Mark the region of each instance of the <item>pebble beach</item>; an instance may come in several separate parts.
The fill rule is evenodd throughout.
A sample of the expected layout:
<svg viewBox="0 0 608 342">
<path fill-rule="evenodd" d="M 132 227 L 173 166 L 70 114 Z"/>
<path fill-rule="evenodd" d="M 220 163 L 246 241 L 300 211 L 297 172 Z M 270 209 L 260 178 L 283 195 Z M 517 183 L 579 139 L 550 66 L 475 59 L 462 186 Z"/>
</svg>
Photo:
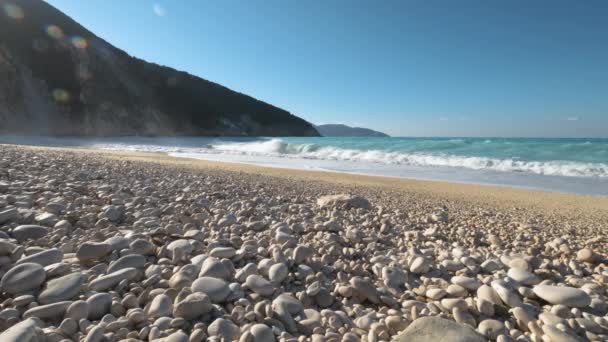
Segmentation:
<svg viewBox="0 0 608 342">
<path fill-rule="evenodd" d="M 464 184 L 420 181 L 324 172 L 264 168 L 256 166 L 172 158 L 162 154 L 0 145 L 0 342 L 85 342 L 315 341 L 414 341 L 608 341 L 608 198 Z"/>
</svg>

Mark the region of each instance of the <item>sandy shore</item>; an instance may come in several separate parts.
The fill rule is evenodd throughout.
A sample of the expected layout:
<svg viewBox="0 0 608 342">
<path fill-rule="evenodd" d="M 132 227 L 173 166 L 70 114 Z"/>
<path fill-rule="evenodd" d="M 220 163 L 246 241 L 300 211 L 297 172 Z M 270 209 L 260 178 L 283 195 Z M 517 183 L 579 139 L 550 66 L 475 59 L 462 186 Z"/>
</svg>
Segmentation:
<svg viewBox="0 0 608 342">
<path fill-rule="evenodd" d="M 96 155 L 117 160 L 126 160 L 174 166 L 197 170 L 222 170 L 257 175 L 261 175 L 311 183 L 317 186 L 337 187 L 354 192 L 361 189 L 377 191 L 394 196 L 413 196 L 438 201 L 438 205 L 445 201 L 467 203 L 473 205 L 506 210 L 517 209 L 531 210 L 539 214 L 546 214 L 603 220 L 608 224 L 608 197 L 591 196 L 506 187 L 446 182 L 363 175 L 325 171 L 315 171 L 268 167 L 245 164 L 172 157 L 162 153 L 97 150 L 92 149 L 23 146 L 19 148 L 47 151 L 66 151 Z"/>
<path fill-rule="evenodd" d="M 280 341 L 289 342 L 426 341 L 439 339 L 438 330 L 469 341 L 543 341 L 608 340 L 608 198 L 575 195 L 488 186 L 285 169 L 177 158 L 164 154 L 0 145 L 0 341 L 32 340 L 197 342 L 208 341 Z"/>
</svg>

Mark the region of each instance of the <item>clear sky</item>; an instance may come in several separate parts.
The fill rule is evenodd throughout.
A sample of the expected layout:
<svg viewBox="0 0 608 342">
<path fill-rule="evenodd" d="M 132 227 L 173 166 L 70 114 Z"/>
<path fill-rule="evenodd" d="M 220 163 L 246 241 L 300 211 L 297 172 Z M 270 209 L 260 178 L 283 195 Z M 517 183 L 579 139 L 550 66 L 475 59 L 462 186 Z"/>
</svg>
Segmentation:
<svg viewBox="0 0 608 342">
<path fill-rule="evenodd" d="M 134 56 L 189 72 L 283 108 L 314 123 L 341 123 L 364 126 L 403 136 L 567 136 L 608 137 L 608 0 L 567 1 L 491 0 L 384 0 L 380 1 L 338 0 L 178 0 L 47 0 L 52 4 L 107 41 Z"/>
</svg>

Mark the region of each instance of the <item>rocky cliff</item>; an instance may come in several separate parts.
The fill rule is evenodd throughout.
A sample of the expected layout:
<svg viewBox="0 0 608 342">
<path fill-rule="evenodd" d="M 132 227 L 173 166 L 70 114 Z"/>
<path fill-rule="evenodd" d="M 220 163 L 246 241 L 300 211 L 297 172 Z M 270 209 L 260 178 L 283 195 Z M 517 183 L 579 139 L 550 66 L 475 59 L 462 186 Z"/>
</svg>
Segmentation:
<svg viewBox="0 0 608 342">
<path fill-rule="evenodd" d="M 0 0 L 0 133 L 93 136 L 124 135 L 207 135 L 254 136 L 317 136 L 317 131 L 312 125 L 284 110 L 187 73 L 144 61 L 131 56 L 98 37 L 55 8 L 41 0 Z"/>
</svg>

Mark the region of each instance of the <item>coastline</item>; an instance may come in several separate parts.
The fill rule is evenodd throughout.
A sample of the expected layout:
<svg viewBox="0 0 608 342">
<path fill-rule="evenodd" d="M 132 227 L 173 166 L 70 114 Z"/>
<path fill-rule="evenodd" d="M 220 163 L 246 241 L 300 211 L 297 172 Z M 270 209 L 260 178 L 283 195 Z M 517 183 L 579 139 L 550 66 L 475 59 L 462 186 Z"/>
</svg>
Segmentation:
<svg viewBox="0 0 608 342">
<path fill-rule="evenodd" d="M 430 200 L 460 201 L 484 207 L 500 209 L 512 209 L 516 207 L 522 207 L 526 209 L 561 216 L 573 215 L 608 220 L 608 196 L 585 195 L 494 185 L 478 184 L 381 176 L 322 170 L 306 170 L 249 164 L 245 163 L 205 160 L 170 156 L 166 153 L 122 151 L 82 148 L 50 147 L 22 145 L 0 144 L 0 146 L 11 146 L 42 151 L 62 151 L 91 154 L 118 160 L 126 160 L 182 167 L 198 170 L 221 170 L 316 183 L 322 186 L 345 186 L 351 190 L 361 188 L 384 191 L 394 194 L 422 196 Z"/>
</svg>

